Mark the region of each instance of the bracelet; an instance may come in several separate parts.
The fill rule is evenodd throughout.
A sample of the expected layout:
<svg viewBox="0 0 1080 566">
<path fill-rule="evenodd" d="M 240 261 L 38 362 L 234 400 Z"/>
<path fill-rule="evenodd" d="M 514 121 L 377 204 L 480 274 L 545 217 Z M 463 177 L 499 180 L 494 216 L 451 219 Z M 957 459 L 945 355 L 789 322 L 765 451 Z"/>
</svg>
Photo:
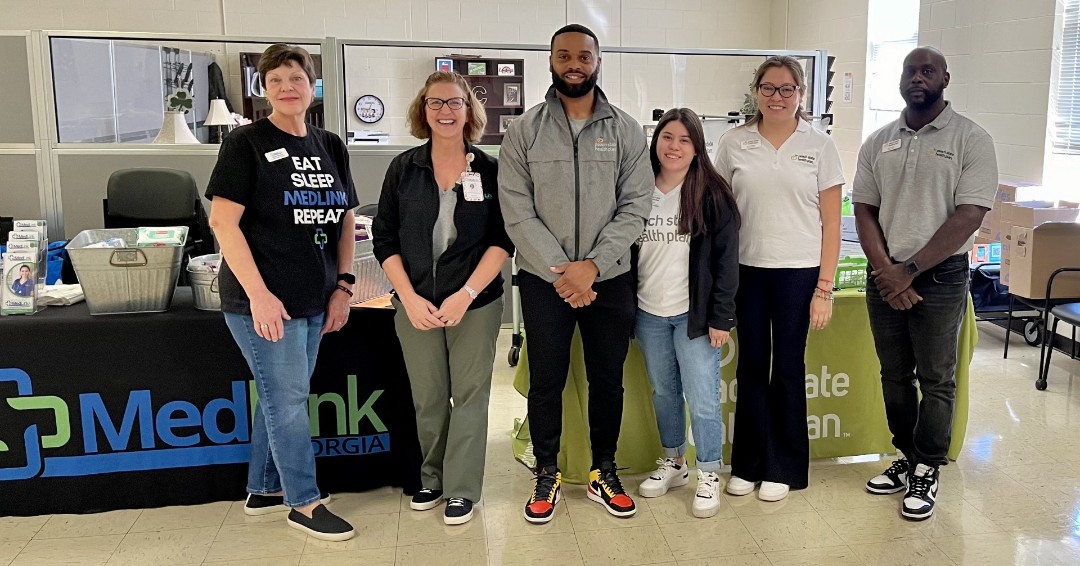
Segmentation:
<svg viewBox="0 0 1080 566">
<path fill-rule="evenodd" d="M 831 288 L 826 288 L 816 287 L 815 290 L 820 291 L 825 294 L 831 295 L 833 291 Z"/>
<path fill-rule="evenodd" d="M 823 282 L 831 284 L 835 282 L 834 281 L 830 279 L 820 278 L 818 280 L 819 282 Z"/>
<path fill-rule="evenodd" d="M 335 289 L 345 292 L 350 298 L 354 296 L 354 294 L 351 289 L 341 284 L 337 284 Z"/>
<path fill-rule="evenodd" d="M 819 288 L 815 288 L 813 296 L 821 299 L 830 301 L 834 301 L 834 297 L 831 291 L 827 292 Z"/>
</svg>

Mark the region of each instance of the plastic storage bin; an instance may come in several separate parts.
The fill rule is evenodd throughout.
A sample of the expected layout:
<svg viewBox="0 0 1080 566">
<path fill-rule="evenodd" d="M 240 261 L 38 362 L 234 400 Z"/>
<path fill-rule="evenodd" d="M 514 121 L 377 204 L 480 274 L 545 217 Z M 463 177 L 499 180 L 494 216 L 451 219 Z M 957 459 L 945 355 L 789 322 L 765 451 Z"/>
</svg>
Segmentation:
<svg viewBox="0 0 1080 566">
<path fill-rule="evenodd" d="M 865 288 L 867 280 L 867 260 L 864 258 L 844 257 L 839 262 L 836 270 L 835 281 L 835 288 L 840 289 Z"/>
<path fill-rule="evenodd" d="M 356 277 L 356 282 L 353 288 L 353 294 L 352 303 L 358 303 L 388 294 L 392 288 L 390 283 L 373 253 L 373 246 L 370 240 L 356 242 L 353 264 L 353 272 Z"/>
<path fill-rule="evenodd" d="M 134 247 L 138 237 L 138 229 L 102 229 L 81 231 L 66 247 L 82 287 L 91 315 L 149 312 L 162 312 L 169 309 L 179 272 L 188 231 L 187 227 L 176 227 L 182 236 L 180 246 Z M 128 247 L 121 248 L 90 248 L 86 247 L 120 237 Z"/>
</svg>

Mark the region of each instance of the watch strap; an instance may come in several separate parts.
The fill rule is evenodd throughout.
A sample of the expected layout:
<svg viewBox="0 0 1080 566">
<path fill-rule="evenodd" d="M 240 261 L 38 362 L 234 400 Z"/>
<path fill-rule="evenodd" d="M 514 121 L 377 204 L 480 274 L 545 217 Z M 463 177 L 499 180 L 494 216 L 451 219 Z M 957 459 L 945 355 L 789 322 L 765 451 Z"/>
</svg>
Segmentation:
<svg viewBox="0 0 1080 566">
<path fill-rule="evenodd" d="M 478 296 L 479 293 L 467 284 L 463 286 L 463 290 L 469 295 L 471 299 L 475 300 Z"/>
<path fill-rule="evenodd" d="M 350 273 L 340 273 L 337 277 L 337 281 L 344 282 L 349 285 L 354 285 L 356 281 L 355 275 Z"/>
</svg>

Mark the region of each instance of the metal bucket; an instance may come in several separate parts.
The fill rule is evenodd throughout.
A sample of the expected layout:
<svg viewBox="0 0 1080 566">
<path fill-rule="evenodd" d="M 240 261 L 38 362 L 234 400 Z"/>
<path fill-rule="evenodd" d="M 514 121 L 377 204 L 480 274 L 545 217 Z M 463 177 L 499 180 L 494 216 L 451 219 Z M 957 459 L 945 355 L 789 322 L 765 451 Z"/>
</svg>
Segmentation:
<svg viewBox="0 0 1080 566">
<path fill-rule="evenodd" d="M 167 311 L 170 306 L 179 271 L 188 229 L 184 227 L 175 227 L 182 233 L 181 244 L 177 246 L 147 247 L 134 247 L 138 237 L 137 229 L 116 229 L 84 230 L 66 245 L 92 315 Z M 123 248 L 86 248 L 90 245 L 107 241 L 114 238 L 122 238 L 128 246 Z"/>
</svg>

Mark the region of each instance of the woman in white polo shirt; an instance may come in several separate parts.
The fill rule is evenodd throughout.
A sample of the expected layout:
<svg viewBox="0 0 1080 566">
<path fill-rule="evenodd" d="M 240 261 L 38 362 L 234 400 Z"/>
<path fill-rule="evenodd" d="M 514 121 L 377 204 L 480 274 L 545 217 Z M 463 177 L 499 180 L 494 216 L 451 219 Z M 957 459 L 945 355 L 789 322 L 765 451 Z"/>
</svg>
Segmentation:
<svg viewBox="0 0 1080 566">
<path fill-rule="evenodd" d="M 664 113 L 655 129 L 650 154 L 655 180 L 651 211 L 636 254 L 638 311 L 636 317 L 636 335 L 648 369 L 656 418 L 664 453 L 658 469 L 638 487 L 642 497 L 659 497 L 673 487 L 688 484 L 685 398 L 688 405 L 696 450 L 698 481 L 692 511 L 695 517 L 708 518 L 718 513 L 722 458 L 723 426 L 719 402 L 720 378 L 720 351 L 735 326 L 735 296 L 738 285 L 738 235 L 739 215 L 731 189 L 709 162 L 700 119 L 691 109 L 677 108 Z"/>
<path fill-rule="evenodd" d="M 739 322 L 736 417 L 732 451 L 732 476 L 725 489 L 732 495 L 748 495 L 760 481 L 759 499 L 778 502 L 791 490 L 808 486 L 809 444 L 806 421 L 805 352 L 808 329 L 824 329 L 832 314 L 832 290 L 840 243 L 841 187 L 845 180 L 835 143 L 829 135 L 812 127 L 802 107 L 806 85 L 802 67 L 794 57 L 769 57 L 757 70 L 752 84 L 760 111 L 746 125 L 727 131 L 718 144 L 717 169 L 733 188 L 743 221 L 740 231 L 740 283 L 735 306 Z"/>
</svg>

